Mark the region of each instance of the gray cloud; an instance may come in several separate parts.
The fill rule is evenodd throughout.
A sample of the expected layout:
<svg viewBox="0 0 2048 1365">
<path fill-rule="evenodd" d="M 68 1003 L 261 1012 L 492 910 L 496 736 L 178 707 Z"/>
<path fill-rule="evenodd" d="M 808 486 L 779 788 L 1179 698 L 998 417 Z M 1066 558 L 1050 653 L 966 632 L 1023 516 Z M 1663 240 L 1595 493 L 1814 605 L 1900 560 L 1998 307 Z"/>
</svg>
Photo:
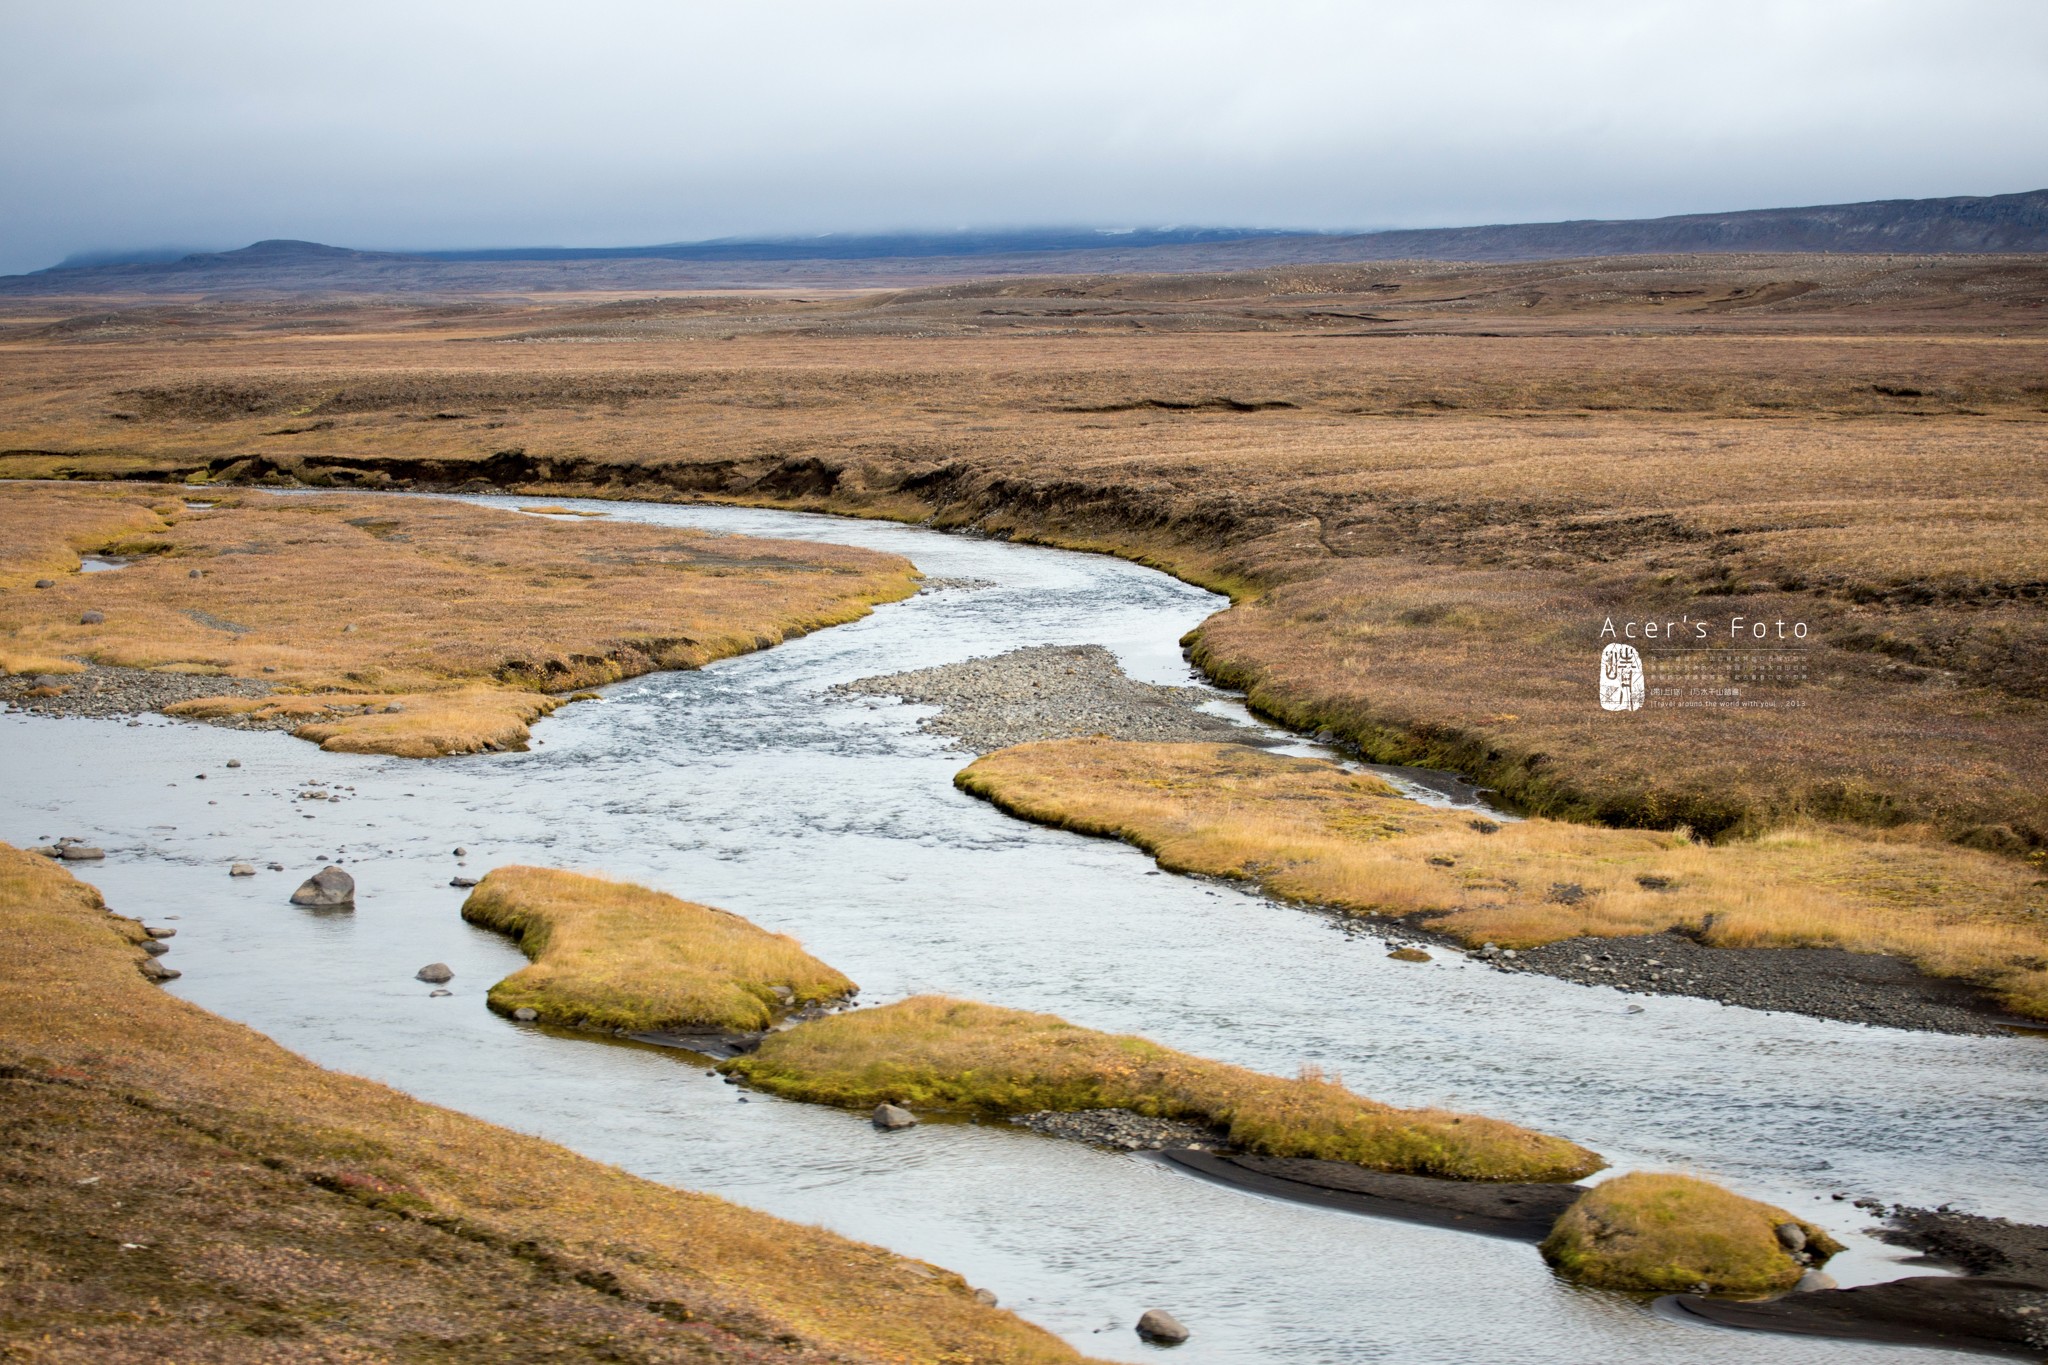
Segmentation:
<svg viewBox="0 0 2048 1365">
<path fill-rule="evenodd" d="M 1214 224 L 1340 228 L 1651 214 L 1886 197 L 2002 192 L 2048 185 L 2048 8 L 2028 0 L 1676 4 L 1506 0 L 1393 3 L 954 3 L 531 3 L 75 3 L 0 10 L 0 271 L 37 268 L 75 250 L 170 243 L 223 246 L 279 235 L 382 248 L 658 242 L 720 235 L 1036 224 Z"/>
</svg>

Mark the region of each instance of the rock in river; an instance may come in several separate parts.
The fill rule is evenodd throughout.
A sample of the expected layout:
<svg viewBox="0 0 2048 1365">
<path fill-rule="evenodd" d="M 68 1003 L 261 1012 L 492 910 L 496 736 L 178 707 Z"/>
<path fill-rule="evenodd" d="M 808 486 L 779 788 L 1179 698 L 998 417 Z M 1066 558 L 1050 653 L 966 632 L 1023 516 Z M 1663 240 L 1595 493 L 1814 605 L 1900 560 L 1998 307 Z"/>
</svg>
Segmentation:
<svg viewBox="0 0 2048 1365">
<path fill-rule="evenodd" d="M 67 861 L 88 861 L 104 859 L 105 855 L 103 849 L 74 843 L 62 845 L 61 858 Z"/>
<path fill-rule="evenodd" d="M 912 1113 L 896 1105 L 884 1102 L 876 1107 L 872 1116 L 872 1122 L 875 1127 L 887 1131 L 905 1129 L 916 1125 L 918 1121 Z"/>
<path fill-rule="evenodd" d="M 352 906 L 355 888 L 353 878 L 341 868 L 330 865 L 305 881 L 291 896 L 290 901 L 296 905 L 321 907 Z"/>
<path fill-rule="evenodd" d="M 245 862 L 237 862 L 231 865 L 229 873 L 230 877 L 253 877 L 257 871 L 252 864 Z"/>
<path fill-rule="evenodd" d="M 423 967 L 416 973 L 416 979 L 432 984 L 442 984 L 452 979 L 453 971 L 444 963 L 435 962 Z"/>
<path fill-rule="evenodd" d="M 1139 1318 L 1136 1328 L 1138 1335 L 1146 1341 L 1166 1345 L 1176 1345 L 1186 1341 L 1191 1334 L 1172 1314 L 1160 1309 L 1150 1309 Z"/>
</svg>

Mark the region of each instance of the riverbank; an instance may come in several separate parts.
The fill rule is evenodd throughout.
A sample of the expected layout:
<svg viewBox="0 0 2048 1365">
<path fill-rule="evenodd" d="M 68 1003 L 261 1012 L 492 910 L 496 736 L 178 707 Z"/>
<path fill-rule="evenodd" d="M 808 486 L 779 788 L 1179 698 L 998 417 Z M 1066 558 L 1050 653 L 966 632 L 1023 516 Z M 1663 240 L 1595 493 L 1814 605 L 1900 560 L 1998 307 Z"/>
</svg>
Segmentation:
<svg viewBox="0 0 2048 1365">
<path fill-rule="evenodd" d="M 1024 744 L 983 756 L 956 776 L 956 785 L 1019 817 L 1135 843 L 1167 870 L 1253 883 L 1272 895 L 1357 916 L 1399 919 L 1450 939 L 1504 970 L 1536 970 L 1582 982 L 1665 991 L 1866 1021 L 1987 1033 L 1991 1020 L 1968 1019 L 1982 989 L 2002 1009 L 2029 1019 L 2048 1018 L 2048 943 L 2027 912 L 2034 879 L 2009 861 L 1944 845 L 1869 839 L 1849 830 L 1803 829 L 1706 846 L 1682 835 L 1595 828 L 1540 819 L 1502 823 L 1404 800 L 1380 779 L 1321 760 L 1277 756 L 1235 745 L 1144 743 L 1088 738 Z M 1919 972 L 1957 984 L 1930 988 L 1897 966 L 1853 964 L 1841 950 L 1910 962 Z M 1821 950 L 1820 958 L 1771 960 L 1766 953 L 1790 949 Z"/>
<path fill-rule="evenodd" d="M 530 515 L 451 502 L 248 493 L 179 497 L 160 489 L 12 483 L 0 502 L 0 668 L 13 676 L 0 698 L 48 714 L 109 715 L 153 710 L 249 728 L 285 728 L 330 750 L 421 757 L 524 746 L 530 724 L 577 690 L 660 669 L 691 668 L 858 617 L 916 591 L 916 572 L 903 560 L 853 549 Z M 115 571 L 81 572 L 82 553 L 124 555 Z"/>
<path fill-rule="evenodd" d="M 1195 641 L 1202 666 L 1296 728 L 1332 730 L 1375 760 L 1461 770 L 1533 814 L 1724 835 L 1810 817 L 1886 827 L 1925 822 L 1941 836 L 2018 857 L 2045 847 L 2048 804 L 2028 775 L 2043 767 L 2043 594 L 2039 336 L 2012 309 L 2004 265 L 1973 264 L 1997 278 L 1930 292 L 1925 262 L 1799 263 L 1836 281 L 1789 302 L 1678 316 L 1638 291 L 1648 277 L 1683 276 L 1686 289 L 1755 300 L 1757 261 L 1574 263 L 1569 304 L 1402 267 L 1296 276 L 1031 281 L 808 304 L 780 299 L 744 319 L 664 311 L 599 318 L 578 302 L 483 301 L 460 316 L 314 308 L 288 325 L 226 305 L 198 321 L 144 307 L 87 347 L 64 325 L 17 328 L 4 339 L 19 384 L 0 397 L 0 474 L 261 484 L 736 501 L 960 527 L 1138 558 L 1242 599 Z M 1701 662 L 1741 699 L 1603 717 L 1591 676 L 1609 622 L 1663 668 L 1668 622 L 1709 629 Z M 1784 621 L 1799 677 L 1740 678 L 1739 629 Z M 1315 301 L 1395 307 L 1421 331 L 1332 323 Z"/>
<path fill-rule="evenodd" d="M 0 1075 L 9 1121 L 0 1144 L 9 1173 L 0 1245 L 12 1270 L 0 1287 L 11 1339 L 40 1341 L 40 1360 L 138 1363 L 165 1359 L 396 1358 L 430 1348 L 438 1360 L 486 1362 L 600 1354 L 645 1365 L 706 1359 L 1072 1361 L 1080 1357 L 1051 1335 L 981 1302 L 958 1276 L 878 1248 L 627 1175 L 562 1149 L 307 1063 L 257 1034 L 162 993 L 139 972 L 141 930 L 45 859 L 0 846 L 0 995 Z"/>
</svg>

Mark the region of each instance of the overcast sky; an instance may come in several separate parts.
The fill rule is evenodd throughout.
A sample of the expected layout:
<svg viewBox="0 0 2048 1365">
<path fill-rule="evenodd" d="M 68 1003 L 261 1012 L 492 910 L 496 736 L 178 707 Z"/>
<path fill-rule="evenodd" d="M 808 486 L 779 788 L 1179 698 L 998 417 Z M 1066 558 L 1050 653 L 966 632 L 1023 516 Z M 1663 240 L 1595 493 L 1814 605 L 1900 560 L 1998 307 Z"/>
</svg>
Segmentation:
<svg viewBox="0 0 2048 1365">
<path fill-rule="evenodd" d="M 1027 4 L 611 0 L 288 4 L 215 0 L 0 2 L 0 272 L 40 268 L 76 250 L 171 245 L 223 248 L 276 236 L 386 249 L 543 244 L 640 244 L 732 235 L 1036 225 L 1204 225 L 1360 228 L 1627 216 L 1880 198 L 1999 193 L 2048 186 L 2048 4 L 2040 0 L 1598 3 L 1588 0 L 1401 0 L 1397 3 L 1032 1 Z"/>
</svg>

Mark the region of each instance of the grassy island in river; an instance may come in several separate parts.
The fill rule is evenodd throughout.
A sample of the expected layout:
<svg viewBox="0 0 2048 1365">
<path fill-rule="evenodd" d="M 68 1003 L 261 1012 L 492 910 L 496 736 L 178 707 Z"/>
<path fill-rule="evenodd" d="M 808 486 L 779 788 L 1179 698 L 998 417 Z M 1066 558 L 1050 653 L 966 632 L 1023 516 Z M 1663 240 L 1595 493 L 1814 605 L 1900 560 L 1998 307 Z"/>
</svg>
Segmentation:
<svg viewBox="0 0 2048 1365">
<path fill-rule="evenodd" d="M 934 996 L 922 996 L 879 1008 L 832 1015 L 768 1037 L 757 1051 L 725 1064 L 726 1069 L 771 1094 L 862 1108 L 887 1101 L 919 1108 L 999 1115 L 1045 1110 L 1119 1108 L 1214 1126 L 1234 1144 L 1261 1153 L 1345 1161 L 1377 1169 L 1469 1180 L 1566 1181 L 1597 1171 L 1605 1163 L 1586 1148 L 1501 1121 L 1435 1109 L 1404 1110 L 1369 1100 L 1312 1071 L 1290 1080 L 1178 1052 L 1141 1038 L 1088 1030 L 1047 1015 Z"/>
<path fill-rule="evenodd" d="M 843 998 L 857 989 L 852 981 L 807 953 L 790 937 L 765 931 L 739 916 L 628 883 L 552 869 L 512 866 L 494 870 L 472 891 L 461 909 L 466 920 L 513 936 L 534 963 L 492 986 L 488 1002 L 502 1014 L 529 1007 L 541 1021 L 631 1032 L 703 1030 L 749 1032 L 767 1028 L 779 1011 Z"/>
</svg>

